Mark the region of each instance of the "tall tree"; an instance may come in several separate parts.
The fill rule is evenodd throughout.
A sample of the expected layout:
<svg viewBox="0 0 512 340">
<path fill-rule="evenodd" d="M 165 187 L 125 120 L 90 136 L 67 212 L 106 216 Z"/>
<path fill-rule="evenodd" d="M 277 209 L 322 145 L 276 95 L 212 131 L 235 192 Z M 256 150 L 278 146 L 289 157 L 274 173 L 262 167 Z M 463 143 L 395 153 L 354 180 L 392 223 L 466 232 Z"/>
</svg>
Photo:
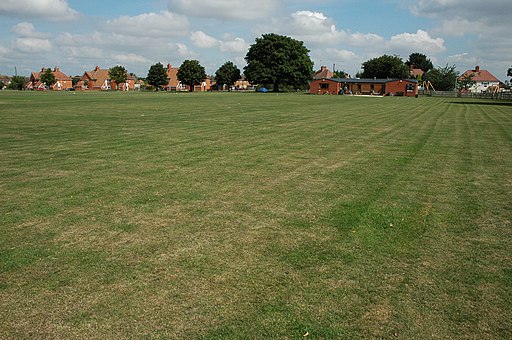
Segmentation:
<svg viewBox="0 0 512 340">
<path fill-rule="evenodd" d="M 224 85 L 233 85 L 236 81 L 240 79 L 241 73 L 237 66 L 232 63 L 231 61 L 227 61 L 216 71 L 215 76 L 216 82 L 220 88 Z"/>
<path fill-rule="evenodd" d="M 427 72 L 432 69 L 433 69 L 433 65 L 431 61 L 426 55 L 419 53 L 414 53 L 410 54 L 408 59 L 405 64 L 410 67 L 412 65 L 416 68 L 418 68 L 425 72 Z"/>
<path fill-rule="evenodd" d="M 25 84 L 25 78 L 22 76 L 13 76 L 7 88 L 11 90 L 23 90 L 23 88 Z"/>
<path fill-rule="evenodd" d="M 477 82 L 473 80 L 474 74 L 465 74 L 457 79 L 456 87 L 459 92 L 466 91 L 467 91 Z"/>
<path fill-rule="evenodd" d="M 255 44 L 251 45 L 245 58 L 247 65 L 244 69 L 244 73 L 249 81 L 266 84 L 273 84 L 273 91 L 278 93 L 280 85 L 287 85 L 296 87 L 300 87 L 308 84 L 311 79 L 313 72 L 313 63 L 309 55 L 309 51 L 305 46 L 303 42 L 288 37 L 272 33 L 268 34 L 264 34 L 261 38 L 257 38 Z"/>
<path fill-rule="evenodd" d="M 205 80 L 207 76 L 206 75 L 205 68 L 196 60 L 185 60 L 179 68 L 177 75 L 178 80 L 185 84 L 189 86 L 190 92 L 194 91 L 194 86 L 199 84 Z"/>
<path fill-rule="evenodd" d="M 398 79 L 408 78 L 409 71 L 407 67 L 399 56 L 395 55 L 383 55 L 383 56 L 371 59 L 367 61 L 362 64 L 363 71 L 361 75 L 363 79 L 364 78 L 400 78 Z"/>
<path fill-rule="evenodd" d="M 512 77 L 512 67 L 510 67 L 507 72 L 507 76 Z"/>
<path fill-rule="evenodd" d="M 168 84 L 169 80 L 167 75 L 167 71 L 161 63 L 158 63 L 151 66 L 148 72 L 147 79 L 146 79 L 148 83 L 149 84 L 155 87 L 157 91 L 163 86 Z"/>
<path fill-rule="evenodd" d="M 449 66 L 448 64 L 444 67 L 438 67 L 431 70 L 424 75 L 424 80 L 430 81 L 436 90 L 443 91 L 451 91 L 455 89 L 456 83 L 458 77 L 458 73 L 455 65 Z"/>
<path fill-rule="evenodd" d="M 110 78 L 116 85 L 116 91 L 118 88 L 119 84 L 124 83 L 126 82 L 127 78 L 127 71 L 123 66 L 119 65 L 110 68 L 108 73 Z"/>
<path fill-rule="evenodd" d="M 50 68 L 46 68 L 42 75 L 40 79 L 42 83 L 43 83 L 49 88 L 50 88 L 56 83 L 56 79 L 55 76 Z"/>
</svg>

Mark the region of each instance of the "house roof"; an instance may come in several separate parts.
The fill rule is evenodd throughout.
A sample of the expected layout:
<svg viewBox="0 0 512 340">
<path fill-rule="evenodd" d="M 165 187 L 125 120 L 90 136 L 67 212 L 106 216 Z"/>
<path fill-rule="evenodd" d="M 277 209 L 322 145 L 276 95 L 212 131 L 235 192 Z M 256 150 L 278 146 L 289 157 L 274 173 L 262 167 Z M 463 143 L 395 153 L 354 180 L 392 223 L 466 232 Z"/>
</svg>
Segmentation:
<svg viewBox="0 0 512 340">
<path fill-rule="evenodd" d="M 356 84 L 368 83 L 379 84 L 383 84 L 400 80 L 401 79 L 387 79 L 365 78 L 355 79 L 353 78 L 331 78 L 329 80 L 341 83 Z M 403 79 L 402 81 L 416 83 L 419 81 L 412 79 Z"/>
<path fill-rule="evenodd" d="M 467 76 L 471 77 L 472 80 L 478 82 L 500 82 L 500 80 L 498 79 L 488 71 L 486 70 L 481 70 L 478 65 L 474 70 L 468 70 L 463 73 L 459 78 L 460 79 Z"/>
<path fill-rule="evenodd" d="M 168 82 L 167 86 L 174 87 L 175 87 L 178 85 L 179 81 L 177 77 L 177 75 L 179 68 L 175 67 L 171 67 L 173 66 L 170 64 L 168 64 L 166 70 L 167 74 Z"/>
<path fill-rule="evenodd" d="M 410 72 L 411 76 L 416 77 L 420 76 L 421 75 L 422 77 L 425 72 L 423 70 L 416 68 L 411 68 Z"/>
<path fill-rule="evenodd" d="M 332 72 L 324 66 L 321 66 L 321 69 L 314 74 L 313 79 L 329 79 L 333 77 L 334 76 L 333 72 Z"/>
<path fill-rule="evenodd" d="M 108 75 L 109 71 L 108 69 L 102 69 L 98 66 L 96 66 L 94 70 L 90 71 L 88 71 L 83 75 L 88 77 L 93 83 L 88 86 L 92 88 L 96 87 L 100 87 L 104 85 L 106 81 L 110 79 L 109 74 Z"/>
<path fill-rule="evenodd" d="M 57 67 L 56 67 L 52 71 L 53 75 L 54 75 L 56 80 L 59 81 L 72 81 L 71 77 L 65 74 Z M 36 81 L 40 81 L 41 75 L 47 70 L 44 68 L 39 72 L 32 72 L 31 74 L 31 78 Z"/>
</svg>

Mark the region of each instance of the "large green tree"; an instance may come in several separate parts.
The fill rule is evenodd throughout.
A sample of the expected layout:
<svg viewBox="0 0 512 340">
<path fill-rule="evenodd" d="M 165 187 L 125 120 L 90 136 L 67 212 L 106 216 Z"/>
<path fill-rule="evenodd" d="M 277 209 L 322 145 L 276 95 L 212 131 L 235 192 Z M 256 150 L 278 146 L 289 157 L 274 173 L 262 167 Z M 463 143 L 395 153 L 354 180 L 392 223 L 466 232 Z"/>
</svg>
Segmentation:
<svg viewBox="0 0 512 340">
<path fill-rule="evenodd" d="M 194 86 L 199 84 L 206 79 L 207 75 L 206 76 L 205 68 L 196 60 L 185 60 L 179 68 L 177 74 L 178 80 L 185 84 L 189 86 L 191 92 L 194 91 Z"/>
<path fill-rule="evenodd" d="M 424 80 L 430 81 L 436 90 L 441 91 L 451 91 L 455 89 L 456 84 L 458 76 L 455 65 L 449 66 L 448 64 L 444 67 L 438 67 L 431 70 L 424 75 Z"/>
<path fill-rule="evenodd" d="M 269 34 L 264 34 L 261 38 L 257 38 L 255 44 L 251 45 L 245 58 L 247 65 L 244 69 L 244 73 L 249 81 L 264 84 L 273 84 L 273 91 L 278 93 L 280 85 L 288 85 L 298 88 L 307 85 L 311 79 L 313 72 L 313 63 L 309 55 L 309 51 L 305 46 L 303 42 L 288 37 L 271 33 Z"/>
<path fill-rule="evenodd" d="M 127 82 L 126 81 L 128 76 L 127 71 L 123 66 L 119 65 L 110 68 L 108 73 L 110 78 L 116 85 L 116 91 L 118 88 L 119 84 Z"/>
<path fill-rule="evenodd" d="M 147 79 L 146 79 L 148 83 L 149 84 L 155 87 L 157 91 L 163 86 L 168 84 L 169 80 L 167 75 L 167 71 L 161 63 L 158 63 L 151 66 L 148 72 Z"/>
<path fill-rule="evenodd" d="M 231 61 L 227 61 L 216 71 L 215 76 L 216 82 L 219 87 L 221 87 L 224 85 L 231 85 L 235 83 L 239 78 L 240 80 L 241 72 L 235 64 Z"/>
<path fill-rule="evenodd" d="M 55 84 L 57 80 L 56 80 L 55 76 L 50 68 L 46 68 L 42 75 L 40 79 L 42 83 L 46 85 L 49 89 L 50 88 Z"/>
<path fill-rule="evenodd" d="M 368 60 L 363 63 L 363 71 L 360 76 L 363 78 L 379 78 L 383 79 L 390 78 L 397 78 L 399 79 L 408 78 L 409 74 L 409 70 L 400 57 L 396 55 L 389 55 L 385 54 L 379 57 Z"/>
<path fill-rule="evenodd" d="M 13 76 L 11 79 L 10 83 L 8 84 L 7 88 L 11 90 L 23 90 L 25 83 L 25 78 L 22 76 Z"/>
<path fill-rule="evenodd" d="M 405 64 L 409 66 L 413 65 L 416 68 L 418 68 L 425 72 L 427 72 L 432 69 L 433 69 L 433 65 L 431 61 L 425 54 L 417 53 L 414 53 L 410 54 L 408 59 Z"/>
<path fill-rule="evenodd" d="M 361 74 L 361 78 L 381 78 L 379 79 L 396 78 L 401 79 L 408 78 L 409 74 L 409 70 L 400 57 L 396 55 L 384 55 L 379 57 L 371 59 L 367 61 L 362 64 L 363 71 Z"/>
</svg>

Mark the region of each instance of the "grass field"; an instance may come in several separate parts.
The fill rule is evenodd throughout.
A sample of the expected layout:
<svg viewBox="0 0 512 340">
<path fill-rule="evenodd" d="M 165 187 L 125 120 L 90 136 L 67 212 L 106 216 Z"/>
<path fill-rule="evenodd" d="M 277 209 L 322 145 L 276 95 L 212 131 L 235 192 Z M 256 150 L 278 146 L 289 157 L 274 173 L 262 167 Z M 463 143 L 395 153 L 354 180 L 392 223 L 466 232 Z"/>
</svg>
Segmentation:
<svg viewBox="0 0 512 340">
<path fill-rule="evenodd" d="M 499 339 L 512 338 L 512 107 L 508 102 L 429 98 L 366 98 L 288 94 L 46 93 L 19 93 L 0 91 L 0 338 L 97 338 L 304 338 L 452 338 Z"/>
</svg>

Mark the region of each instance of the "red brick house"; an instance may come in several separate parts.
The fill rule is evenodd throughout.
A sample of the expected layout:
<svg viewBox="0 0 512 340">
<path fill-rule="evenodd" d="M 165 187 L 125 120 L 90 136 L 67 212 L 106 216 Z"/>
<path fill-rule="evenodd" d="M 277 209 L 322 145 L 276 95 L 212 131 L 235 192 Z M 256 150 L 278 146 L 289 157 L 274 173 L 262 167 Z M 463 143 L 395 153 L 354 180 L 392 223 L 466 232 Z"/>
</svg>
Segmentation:
<svg viewBox="0 0 512 340">
<path fill-rule="evenodd" d="M 383 96 L 387 95 L 406 96 L 416 96 L 418 93 L 418 82 L 414 80 L 388 79 L 363 79 L 341 78 L 332 78 L 328 79 L 314 79 L 310 84 L 310 94 L 340 94 L 342 93 L 358 95 L 378 95 Z"/>
<path fill-rule="evenodd" d="M 334 77 L 334 73 L 327 68 L 326 66 L 321 66 L 321 69 L 314 74 L 313 79 L 330 79 Z"/>
<path fill-rule="evenodd" d="M 79 82 L 76 84 L 75 89 L 80 90 L 88 90 L 97 91 L 115 89 L 117 84 L 110 79 L 109 73 L 109 69 L 101 69 L 98 65 L 91 71 L 86 71 Z M 125 83 L 119 84 L 118 90 L 126 91 L 131 90 L 132 92 L 135 88 L 135 77 L 127 74 L 127 79 Z"/>
<path fill-rule="evenodd" d="M 409 71 L 409 75 L 414 79 L 421 79 L 423 76 L 425 72 L 421 69 L 420 68 L 416 68 L 414 65 L 410 65 Z"/>
<path fill-rule="evenodd" d="M 72 78 L 63 73 L 58 67 L 55 67 L 52 73 L 56 79 L 56 83 L 51 87 L 52 90 L 57 91 L 66 90 L 73 87 L 72 82 Z M 32 72 L 30 79 L 26 86 L 26 90 L 46 90 L 48 89 L 46 85 L 42 83 L 40 79 L 42 75 L 46 70 L 46 68 L 42 68 L 40 72 Z"/>
<path fill-rule="evenodd" d="M 179 68 L 174 67 L 174 69 L 171 64 L 167 64 L 167 72 L 168 84 L 164 88 L 165 90 L 170 91 L 190 91 L 190 86 L 181 83 L 178 79 L 177 75 Z M 210 91 L 212 86 L 211 79 L 207 77 L 207 78 L 202 81 L 201 84 L 194 86 L 194 92 L 203 92 Z"/>
</svg>

